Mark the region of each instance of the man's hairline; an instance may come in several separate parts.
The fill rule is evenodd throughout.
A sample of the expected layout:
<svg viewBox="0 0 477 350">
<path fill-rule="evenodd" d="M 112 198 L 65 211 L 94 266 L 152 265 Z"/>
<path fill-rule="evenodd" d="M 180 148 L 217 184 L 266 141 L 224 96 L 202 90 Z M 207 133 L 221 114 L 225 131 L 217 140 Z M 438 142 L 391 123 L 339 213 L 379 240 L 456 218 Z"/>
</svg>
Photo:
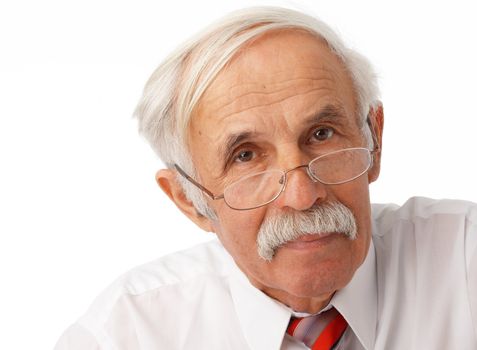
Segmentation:
<svg viewBox="0 0 477 350">
<path fill-rule="evenodd" d="M 191 135 L 190 132 L 192 121 L 197 115 L 203 101 L 203 97 L 206 91 L 211 87 L 218 76 L 233 63 L 234 60 L 257 41 L 262 39 L 265 35 L 278 34 L 281 32 L 297 32 L 308 35 L 325 44 L 329 51 L 337 58 L 345 73 L 352 85 L 353 99 L 355 105 L 353 109 L 355 114 L 355 119 L 360 130 L 366 127 L 366 116 L 362 116 L 361 106 L 361 102 L 355 87 L 355 81 L 346 63 L 340 55 L 333 49 L 325 38 L 321 34 L 305 28 L 297 27 L 283 27 L 281 28 L 271 28 L 244 42 L 225 63 L 223 67 L 210 79 L 196 104 L 194 105 L 186 124 L 183 136 L 185 150 L 193 168 L 193 173 L 199 180 L 201 175 L 197 173 L 197 169 L 192 158 L 190 139 Z M 186 59 L 187 64 L 183 68 L 184 72 L 188 70 L 191 63 L 191 59 Z M 188 56 L 188 58 L 192 57 L 197 49 L 196 47 Z M 260 25 L 266 24 L 262 22 Z"/>
<path fill-rule="evenodd" d="M 347 65 L 350 64 L 344 60 L 347 56 L 342 56 L 326 38 L 320 33 L 310 28 L 295 26 L 270 28 L 250 38 L 239 45 L 231 56 L 225 62 L 221 68 L 217 70 L 207 82 L 197 101 L 193 106 L 186 121 L 186 125 L 182 130 L 182 140 L 184 168 L 190 169 L 190 173 L 196 180 L 201 181 L 201 177 L 192 156 L 190 141 L 190 130 L 191 122 L 195 115 L 205 92 L 212 85 L 219 74 L 231 64 L 233 63 L 234 58 L 241 54 L 247 47 L 268 34 L 275 32 L 299 32 L 304 33 L 325 44 L 330 52 L 336 56 L 344 71 L 352 85 L 352 90 L 354 102 L 354 110 L 357 122 L 363 138 L 368 144 L 372 143 L 371 135 L 373 130 L 365 131 L 369 128 L 366 122 L 366 117 L 361 110 L 365 109 L 369 111 L 372 105 L 362 106 L 363 102 L 369 102 L 362 99 L 358 91 L 360 85 Z M 189 53 L 182 70 L 185 73 L 193 63 L 190 58 L 196 53 L 197 47 Z M 181 178 L 179 182 L 183 188 L 184 192 L 188 192 L 185 187 L 190 191 L 198 191 L 198 189 L 190 188 L 191 184 Z M 211 207 L 207 202 L 208 198 L 201 193 L 202 203 L 208 207 Z M 257 23 L 257 26 L 265 26 L 267 22 Z M 252 30 L 252 27 L 245 30 L 244 32 Z M 167 164 L 170 169 L 172 164 Z M 181 83 L 176 86 L 180 87 Z M 185 165 L 189 162 L 189 166 Z"/>
</svg>

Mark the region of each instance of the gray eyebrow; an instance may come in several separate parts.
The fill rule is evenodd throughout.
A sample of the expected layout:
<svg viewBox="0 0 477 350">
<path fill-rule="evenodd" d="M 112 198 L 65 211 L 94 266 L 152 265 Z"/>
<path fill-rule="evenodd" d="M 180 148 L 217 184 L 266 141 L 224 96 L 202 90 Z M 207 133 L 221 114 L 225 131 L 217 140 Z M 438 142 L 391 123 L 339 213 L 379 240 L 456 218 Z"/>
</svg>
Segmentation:
<svg viewBox="0 0 477 350">
<path fill-rule="evenodd" d="M 341 106 L 329 104 L 324 107 L 317 113 L 312 115 L 311 117 L 307 118 L 305 122 L 310 124 L 325 121 L 336 122 L 340 124 L 345 124 L 349 121 L 344 110 Z"/>
<path fill-rule="evenodd" d="M 225 143 L 219 149 L 219 154 L 221 158 L 221 162 L 223 163 L 223 172 L 225 171 L 226 163 L 233 151 L 235 147 L 241 143 L 245 140 L 252 138 L 257 133 L 249 131 L 243 131 L 238 133 L 229 135 L 226 139 Z"/>
<path fill-rule="evenodd" d="M 258 133 L 254 131 L 249 131 L 245 130 L 240 132 L 228 135 L 224 143 L 219 147 L 218 152 L 222 166 L 221 177 L 225 174 L 228 159 L 229 159 L 235 147 L 248 139 L 250 139 L 258 135 Z M 317 113 L 305 119 L 305 124 L 312 124 L 320 122 L 329 121 L 337 122 L 339 124 L 345 124 L 348 120 L 344 110 L 340 105 L 327 104 Z"/>
</svg>

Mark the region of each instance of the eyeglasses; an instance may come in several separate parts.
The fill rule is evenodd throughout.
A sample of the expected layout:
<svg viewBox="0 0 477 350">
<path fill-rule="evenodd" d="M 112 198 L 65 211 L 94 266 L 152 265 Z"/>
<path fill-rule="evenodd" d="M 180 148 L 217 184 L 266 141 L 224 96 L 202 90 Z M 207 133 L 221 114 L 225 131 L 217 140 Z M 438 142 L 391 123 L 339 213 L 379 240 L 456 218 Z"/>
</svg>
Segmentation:
<svg viewBox="0 0 477 350">
<path fill-rule="evenodd" d="M 177 171 L 184 177 L 214 200 L 223 199 L 230 208 L 237 210 L 245 210 L 254 209 L 268 204 L 277 199 L 284 190 L 287 182 L 287 174 L 295 169 L 306 168 L 308 176 L 315 182 L 319 182 L 328 185 L 337 185 L 349 182 L 359 177 L 368 171 L 372 163 L 371 151 L 366 148 L 348 148 L 330 152 L 313 159 L 306 165 L 301 165 L 285 171 L 281 170 L 268 170 L 247 175 L 241 178 L 225 187 L 223 194 L 216 195 L 193 179 L 188 175 L 176 164 L 174 165 Z"/>
</svg>

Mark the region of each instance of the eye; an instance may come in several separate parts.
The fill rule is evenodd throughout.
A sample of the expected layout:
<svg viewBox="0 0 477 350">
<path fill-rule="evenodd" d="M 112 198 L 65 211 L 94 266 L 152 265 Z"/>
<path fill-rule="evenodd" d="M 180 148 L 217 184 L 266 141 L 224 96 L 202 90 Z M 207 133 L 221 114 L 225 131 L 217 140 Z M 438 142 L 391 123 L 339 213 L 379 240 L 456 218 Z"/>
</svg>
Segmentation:
<svg viewBox="0 0 477 350">
<path fill-rule="evenodd" d="M 328 139 L 334 134 L 334 130 L 330 128 L 317 128 L 313 133 L 312 137 L 316 140 L 320 141 L 324 141 Z"/>
<path fill-rule="evenodd" d="M 236 155 L 235 160 L 235 162 L 247 162 L 253 159 L 255 155 L 253 151 L 247 150 L 243 150 L 245 151 L 241 151 Z"/>
</svg>

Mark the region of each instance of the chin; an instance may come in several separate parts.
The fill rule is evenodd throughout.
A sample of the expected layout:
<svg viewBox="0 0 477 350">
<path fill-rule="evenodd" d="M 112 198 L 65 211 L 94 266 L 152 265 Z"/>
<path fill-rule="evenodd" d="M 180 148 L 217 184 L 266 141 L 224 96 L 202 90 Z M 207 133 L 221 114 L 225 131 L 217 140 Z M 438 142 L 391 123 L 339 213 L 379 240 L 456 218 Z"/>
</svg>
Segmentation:
<svg viewBox="0 0 477 350">
<path fill-rule="evenodd" d="M 302 261 L 298 262 L 294 265 L 288 265 L 286 270 L 280 269 L 281 272 L 276 271 L 275 277 L 282 280 L 286 290 L 291 294 L 301 297 L 311 298 L 326 294 L 331 294 L 347 285 L 353 277 L 355 270 L 351 261 L 347 259 L 329 259 L 318 263 Z"/>
</svg>

